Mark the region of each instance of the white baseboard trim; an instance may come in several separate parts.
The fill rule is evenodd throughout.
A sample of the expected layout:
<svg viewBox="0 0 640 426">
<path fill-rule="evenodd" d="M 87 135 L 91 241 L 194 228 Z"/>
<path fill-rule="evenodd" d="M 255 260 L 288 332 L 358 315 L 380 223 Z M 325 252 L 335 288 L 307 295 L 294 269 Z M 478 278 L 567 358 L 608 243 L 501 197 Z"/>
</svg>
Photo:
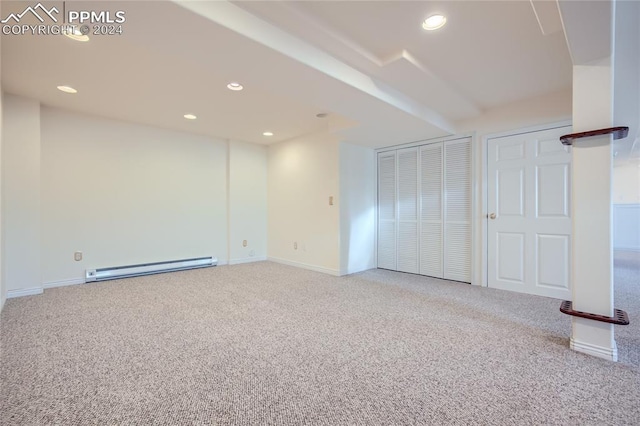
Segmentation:
<svg viewBox="0 0 640 426">
<path fill-rule="evenodd" d="M 309 270 L 322 273 L 328 274 L 334 276 L 341 276 L 341 271 L 307 264 L 273 257 L 268 257 L 267 260 L 277 263 Z"/>
<path fill-rule="evenodd" d="M 84 284 L 86 279 L 82 278 L 71 278 L 73 279 L 68 279 L 51 281 L 43 283 L 43 288 L 46 289 L 73 285 Z"/>
<path fill-rule="evenodd" d="M 577 341 L 572 338 L 570 340 L 570 348 L 576 351 L 611 361 L 617 362 L 618 356 L 617 346 L 615 343 L 613 348 L 604 347 L 582 342 Z"/>
<path fill-rule="evenodd" d="M 257 262 L 262 261 L 266 261 L 268 257 L 264 256 L 254 256 L 254 257 L 232 259 L 230 259 L 228 263 L 229 265 L 233 265 L 249 263 Z"/>
<path fill-rule="evenodd" d="M 12 290 L 8 290 L 7 293 L 7 299 L 20 297 L 34 295 L 38 295 L 43 293 L 44 291 L 42 287 L 35 287 L 31 288 Z"/>
<path fill-rule="evenodd" d="M 340 272 L 340 276 L 342 276 L 354 274 L 377 268 L 375 267 L 377 266 L 367 266 L 367 267 L 360 269 L 362 268 L 352 269 L 353 270 L 345 269 L 341 269 Z"/>
</svg>

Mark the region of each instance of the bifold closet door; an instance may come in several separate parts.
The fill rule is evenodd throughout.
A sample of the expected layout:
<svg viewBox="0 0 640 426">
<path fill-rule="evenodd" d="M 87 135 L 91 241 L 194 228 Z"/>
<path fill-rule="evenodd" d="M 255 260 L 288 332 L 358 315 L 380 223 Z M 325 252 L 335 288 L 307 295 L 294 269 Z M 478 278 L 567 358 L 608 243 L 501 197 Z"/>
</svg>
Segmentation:
<svg viewBox="0 0 640 426">
<path fill-rule="evenodd" d="M 398 200 L 398 220 L 397 243 L 397 270 L 402 272 L 415 273 L 419 273 L 418 254 L 419 250 L 418 241 L 418 148 L 406 148 L 397 151 Z"/>
<path fill-rule="evenodd" d="M 471 272 L 471 138 L 441 142 L 378 154 L 378 268 L 425 275 L 470 283 Z"/>
<path fill-rule="evenodd" d="M 443 156 L 443 143 L 436 143 L 420 147 L 420 176 L 421 180 L 420 201 L 420 274 L 441 278 L 443 277 Z"/>
<path fill-rule="evenodd" d="M 471 138 L 448 142 L 444 144 L 444 265 L 444 279 L 471 282 L 471 162 Z"/>
<path fill-rule="evenodd" d="M 378 239 L 377 243 L 378 247 L 378 267 L 385 269 L 396 270 L 397 263 L 396 262 L 396 229 L 397 225 L 396 220 L 396 213 L 397 209 L 396 200 L 397 183 L 396 178 L 396 152 L 378 153 Z"/>
</svg>

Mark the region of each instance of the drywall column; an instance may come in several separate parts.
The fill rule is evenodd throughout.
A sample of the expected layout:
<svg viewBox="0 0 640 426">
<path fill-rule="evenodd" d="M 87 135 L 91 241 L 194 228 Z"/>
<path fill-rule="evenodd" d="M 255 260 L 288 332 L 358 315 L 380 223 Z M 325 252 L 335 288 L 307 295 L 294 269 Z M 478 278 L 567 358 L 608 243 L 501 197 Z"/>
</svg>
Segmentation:
<svg viewBox="0 0 640 426">
<path fill-rule="evenodd" d="M 266 260 L 267 254 L 267 147 L 260 145 L 235 141 L 230 141 L 228 148 L 228 193 L 229 211 L 228 215 L 229 245 L 229 264 L 235 264 Z"/>
<path fill-rule="evenodd" d="M 326 132 L 320 132 L 268 146 L 268 258 L 272 261 L 334 275 L 340 275 L 340 257 L 339 142 L 336 136 Z"/>
<path fill-rule="evenodd" d="M 618 126 L 630 126 L 631 141 L 637 133 L 640 106 L 637 98 L 640 66 L 637 59 L 639 10 L 636 2 L 607 1 L 592 3 L 587 10 L 581 3 L 563 0 L 558 3 L 574 65 L 573 72 L 573 123 L 575 132 Z M 574 144 L 572 185 L 573 195 L 573 295 L 574 309 L 609 316 L 613 314 L 614 301 L 612 256 L 612 163 L 614 146 L 611 135 L 584 139 Z M 613 325 L 585 319 L 572 318 L 571 347 L 575 350 L 610 360 L 618 360 Z"/>
<path fill-rule="evenodd" d="M 612 221 L 611 199 L 612 195 L 612 151 L 611 136 L 602 136 L 576 141 L 572 151 L 573 158 L 572 175 L 573 217 L 572 269 L 573 307 L 577 310 L 609 316 L 613 316 Z M 579 132 L 610 127 L 612 123 L 612 94 L 613 80 L 611 58 L 605 58 L 586 65 L 575 65 L 573 75 L 573 120 L 574 132 Z M 571 349 L 615 361 L 617 354 L 613 325 L 572 316 Z"/>
<path fill-rule="evenodd" d="M 359 272 L 376 267 L 375 260 L 375 237 L 376 181 L 376 154 L 372 148 L 355 145 L 342 142 L 339 147 L 340 163 L 339 179 L 340 187 L 340 274 L 344 275 Z"/>
<path fill-rule="evenodd" d="M 40 198 L 40 106 L 38 101 L 8 95 L 4 97 L 3 113 L 2 180 L 2 251 L 3 275 L 8 297 L 14 297 L 42 293 L 41 261 L 40 248 L 41 239 Z"/>
</svg>

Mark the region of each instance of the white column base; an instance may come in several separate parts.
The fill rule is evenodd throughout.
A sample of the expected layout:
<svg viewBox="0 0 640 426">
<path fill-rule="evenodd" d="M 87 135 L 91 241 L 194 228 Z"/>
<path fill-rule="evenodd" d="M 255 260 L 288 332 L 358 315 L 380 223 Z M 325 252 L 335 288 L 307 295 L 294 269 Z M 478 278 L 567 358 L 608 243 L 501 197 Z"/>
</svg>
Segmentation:
<svg viewBox="0 0 640 426">
<path fill-rule="evenodd" d="M 571 337 L 570 342 L 570 348 L 573 350 L 610 361 L 617 362 L 618 360 L 618 353 L 617 346 L 614 341 L 614 347 L 612 348 L 600 346 L 578 341 Z"/>
</svg>

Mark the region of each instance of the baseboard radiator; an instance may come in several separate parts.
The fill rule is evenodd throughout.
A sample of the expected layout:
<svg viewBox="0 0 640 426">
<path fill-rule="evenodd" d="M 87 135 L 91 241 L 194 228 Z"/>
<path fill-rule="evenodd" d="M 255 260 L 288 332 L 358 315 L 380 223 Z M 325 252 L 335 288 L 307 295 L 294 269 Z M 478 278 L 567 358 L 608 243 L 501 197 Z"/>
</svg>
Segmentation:
<svg viewBox="0 0 640 426">
<path fill-rule="evenodd" d="M 216 257 L 202 257 L 200 258 L 186 259 L 134 265 L 113 267 L 96 269 L 88 269 L 85 273 L 85 283 L 140 276 L 145 275 L 161 273 L 208 267 L 217 265 L 218 261 Z"/>
</svg>

